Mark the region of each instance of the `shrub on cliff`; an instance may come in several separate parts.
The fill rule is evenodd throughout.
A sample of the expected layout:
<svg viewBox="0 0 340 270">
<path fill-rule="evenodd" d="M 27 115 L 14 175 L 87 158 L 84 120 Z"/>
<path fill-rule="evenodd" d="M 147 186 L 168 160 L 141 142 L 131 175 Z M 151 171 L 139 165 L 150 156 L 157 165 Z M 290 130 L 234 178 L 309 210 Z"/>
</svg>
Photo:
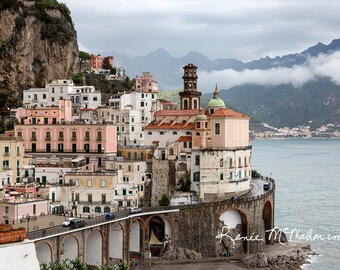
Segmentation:
<svg viewBox="0 0 340 270">
<path fill-rule="evenodd" d="M 160 200 L 159 201 L 159 206 L 166 206 L 170 205 L 170 199 L 166 196 L 168 195 L 163 194 Z"/>
</svg>

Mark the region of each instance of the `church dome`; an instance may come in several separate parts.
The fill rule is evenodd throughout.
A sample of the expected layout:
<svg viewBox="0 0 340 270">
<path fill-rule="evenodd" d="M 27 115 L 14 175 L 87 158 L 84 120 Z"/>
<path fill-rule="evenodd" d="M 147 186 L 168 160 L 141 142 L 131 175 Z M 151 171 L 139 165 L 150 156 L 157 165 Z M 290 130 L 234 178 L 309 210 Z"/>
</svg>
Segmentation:
<svg viewBox="0 0 340 270">
<path fill-rule="evenodd" d="M 219 93 L 217 89 L 217 85 L 216 84 L 215 90 L 213 96 L 214 94 L 214 98 L 209 101 L 208 106 L 209 107 L 225 107 L 225 104 L 223 100 L 219 97 Z"/>
<path fill-rule="evenodd" d="M 206 121 L 207 120 L 207 116 L 204 114 L 200 114 L 196 117 L 195 121 Z"/>
</svg>

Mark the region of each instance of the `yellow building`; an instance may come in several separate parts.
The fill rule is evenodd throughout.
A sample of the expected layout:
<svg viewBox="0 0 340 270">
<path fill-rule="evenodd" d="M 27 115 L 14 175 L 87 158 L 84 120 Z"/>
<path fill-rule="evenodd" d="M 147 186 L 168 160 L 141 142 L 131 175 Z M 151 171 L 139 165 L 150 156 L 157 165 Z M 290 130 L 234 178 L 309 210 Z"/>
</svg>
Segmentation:
<svg viewBox="0 0 340 270">
<path fill-rule="evenodd" d="M 20 182 L 21 174 L 21 170 L 26 162 L 24 148 L 22 139 L 10 136 L 0 136 L 0 165 L 1 163 L 0 172 L 0 188 L 7 184 L 12 184 Z"/>
</svg>

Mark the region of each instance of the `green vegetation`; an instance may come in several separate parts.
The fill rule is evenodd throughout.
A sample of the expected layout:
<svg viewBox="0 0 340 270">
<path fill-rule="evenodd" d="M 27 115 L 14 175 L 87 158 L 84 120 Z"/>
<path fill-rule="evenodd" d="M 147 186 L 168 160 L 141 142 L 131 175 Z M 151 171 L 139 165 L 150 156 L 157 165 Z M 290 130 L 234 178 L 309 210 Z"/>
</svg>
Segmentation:
<svg viewBox="0 0 340 270">
<path fill-rule="evenodd" d="M 17 0 L 1 0 L 0 5 L 0 10 L 12 10 L 16 11 L 20 9 L 19 8 L 23 6 L 23 4 Z"/>
<path fill-rule="evenodd" d="M 132 82 L 128 77 L 123 81 L 117 80 L 106 80 L 105 75 L 103 74 L 91 74 L 85 73 L 85 84 L 87 85 L 91 85 L 95 86 L 96 90 L 101 91 L 102 95 L 102 101 L 103 103 L 107 103 L 111 95 L 117 93 L 126 91 L 130 91 L 134 84 L 133 80 Z"/>
<path fill-rule="evenodd" d="M 185 177 L 181 177 L 180 180 L 179 179 L 177 186 L 178 184 L 178 189 L 176 190 L 184 192 L 189 192 L 191 188 L 191 183 L 190 178 L 188 173 Z"/>
<path fill-rule="evenodd" d="M 252 178 L 261 178 L 261 174 L 256 171 L 257 170 L 252 170 Z"/>
<path fill-rule="evenodd" d="M 51 17 L 48 13 L 49 10 L 58 10 L 67 21 L 71 24 L 72 24 L 72 20 L 70 11 L 64 3 L 60 3 L 56 0 L 36 0 L 34 5 L 31 11 L 40 19 L 44 21 L 48 21 L 52 18 Z"/>
<path fill-rule="evenodd" d="M 74 74 L 72 78 L 73 81 L 75 85 L 80 86 L 84 85 L 84 78 L 82 73 L 77 73 L 79 74 Z"/>
<path fill-rule="evenodd" d="M 159 201 L 159 206 L 166 206 L 170 205 L 170 201 L 169 197 L 165 194 L 164 193 Z"/>
<path fill-rule="evenodd" d="M 112 65 L 110 64 L 109 57 L 105 57 L 103 61 L 103 69 L 111 70 L 112 69 Z"/>
<path fill-rule="evenodd" d="M 19 98 L 15 97 L 12 92 L 8 92 L 10 91 L 6 92 L 1 92 L 0 95 L 0 107 L 1 109 L 10 108 L 16 108 L 21 105 L 20 104 Z"/>
<path fill-rule="evenodd" d="M 32 6 L 26 7 L 20 1 L 16 0 L 1 0 L 0 5 L 0 10 L 7 10 L 16 11 L 20 13 L 16 20 L 15 31 L 13 31 L 12 39 L 16 37 L 18 33 L 20 33 L 22 29 L 26 23 L 25 21 L 27 16 L 34 16 L 44 22 L 41 32 L 42 39 L 47 39 L 53 42 L 57 43 L 61 45 L 65 45 L 73 39 L 74 35 L 74 28 L 72 20 L 70 11 L 64 3 L 60 3 L 56 0 L 36 0 Z M 49 12 L 55 10 L 60 11 L 61 17 L 52 16 Z M 15 40 L 6 44 L 10 44 L 15 45 Z"/>
<path fill-rule="evenodd" d="M 90 268 L 83 262 L 77 258 L 78 259 L 71 260 L 67 259 L 62 261 L 61 263 L 57 262 L 46 264 L 44 263 L 40 265 L 40 269 L 43 270 L 86 270 L 90 269 L 99 270 L 128 270 L 130 269 L 128 265 L 124 263 L 120 263 L 113 266 L 109 266 L 105 265 L 99 267 L 97 266 L 94 268 Z"/>
<path fill-rule="evenodd" d="M 117 74 L 117 69 L 116 68 L 112 68 L 110 71 L 110 74 L 115 75 Z"/>
<path fill-rule="evenodd" d="M 81 67 L 84 62 L 91 59 L 91 57 L 89 53 L 83 51 L 79 51 L 78 59 L 79 61 L 79 74 L 81 71 Z"/>
</svg>

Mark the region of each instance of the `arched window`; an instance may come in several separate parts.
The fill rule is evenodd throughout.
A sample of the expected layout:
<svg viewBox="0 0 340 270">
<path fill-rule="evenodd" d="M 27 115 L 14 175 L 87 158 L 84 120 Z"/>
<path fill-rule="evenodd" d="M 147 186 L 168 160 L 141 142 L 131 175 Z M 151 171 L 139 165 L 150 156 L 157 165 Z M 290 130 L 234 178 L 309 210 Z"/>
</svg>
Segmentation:
<svg viewBox="0 0 340 270">
<path fill-rule="evenodd" d="M 161 130 L 160 135 L 164 135 L 164 132 L 162 131 Z"/>
<path fill-rule="evenodd" d="M 90 212 L 90 208 L 88 206 L 84 206 L 83 209 L 83 213 L 89 213 Z"/>
<path fill-rule="evenodd" d="M 191 135 L 191 132 L 187 131 L 186 134 L 187 135 Z"/>
<path fill-rule="evenodd" d="M 194 109 L 198 109 L 198 103 L 197 99 L 194 99 Z"/>
<path fill-rule="evenodd" d="M 177 135 L 177 132 L 175 131 L 174 130 L 173 135 Z"/>
<path fill-rule="evenodd" d="M 174 150 L 175 149 L 171 148 L 169 150 L 169 155 L 172 155 L 170 156 L 174 155 Z"/>
<path fill-rule="evenodd" d="M 189 148 L 192 148 L 192 142 L 189 142 Z"/>
<path fill-rule="evenodd" d="M 186 100 L 184 100 L 183 107 L 183 109 L 188 109 L 188 101 Z"/>
<path fill-rule="evenodd" d="M 101 213 L 101 207 L 97 206 L 96 208 L 95 206 L 95 213 Z"/>
<path fill-rule="evenodd" d="M 152 135 L 152 132 L 148 132 L 148 135 Z"/>
<path fill-rule="evenodd" d="M 187 148 L 187 142 L 184 142 L 184 146 L 182 147 Z"/>
<path fill-rule="evenodd" d="M 104 213 L 110 213 L 111 211 L 110 207 L 106 206 L 105 208 L 104 206 Z"/>
<path fill-rule="evenodd" d="M 198 132 L 197 131 L 196 136 L 200 136 L 200 133 Z"/>
</svg>

